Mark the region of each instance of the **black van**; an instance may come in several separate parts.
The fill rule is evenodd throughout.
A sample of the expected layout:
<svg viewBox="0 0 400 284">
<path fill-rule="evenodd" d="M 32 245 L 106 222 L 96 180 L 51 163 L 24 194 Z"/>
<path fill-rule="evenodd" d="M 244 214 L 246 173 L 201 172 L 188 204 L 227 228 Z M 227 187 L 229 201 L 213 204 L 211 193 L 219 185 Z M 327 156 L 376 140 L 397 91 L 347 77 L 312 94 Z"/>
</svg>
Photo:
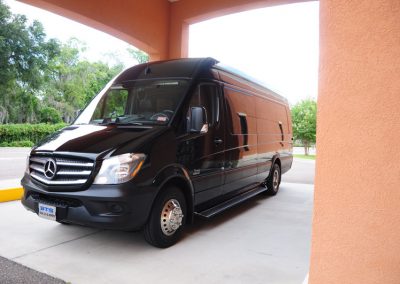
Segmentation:
<svg viewBox="0 0 400 284">
<path fill-rule="evenodd" d="M 288 171 L 292 164 L 292 135 L 291 118 L 287 100 L 238 72 L 224 66 L 211 58 L 183 59 L 146 63 L 127 69 L 110 82 L 86 107 L 73 124 L 51 135 L 32 149 L 22 184 L 24 188 L 23 205 L 40 216 L 66 224 L 78 224 L 109 229 L 130 230 L 143 229 L 146 240 L 156 247 L 167 247 L 176 243 L 185 225 L 193 222 L 195 215 L 208 218 L 260 193 L 275 195 L 278 191 L 282 174 Z"/>
</svg>

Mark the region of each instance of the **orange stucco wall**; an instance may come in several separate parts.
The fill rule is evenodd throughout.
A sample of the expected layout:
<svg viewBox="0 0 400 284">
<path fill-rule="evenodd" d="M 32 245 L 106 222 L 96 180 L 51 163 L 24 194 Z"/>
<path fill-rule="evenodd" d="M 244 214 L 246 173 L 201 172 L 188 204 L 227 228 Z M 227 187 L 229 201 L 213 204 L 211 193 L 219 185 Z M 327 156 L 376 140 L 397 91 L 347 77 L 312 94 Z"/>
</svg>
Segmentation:
<svg viewBox="0 0 400 284">
<path fill-rule="evenodd" d="M 116 36 L 147 52 L 153 60 L 168 58 L 169 8 L 170 3 L 166 0 L 152 0 L 140 1 L 118 0 L 21 0 L 21 1 L 53 12 Z"/>
<path fill-rule="evenodd" d="M 362 1 L 334 0 L 320 0 L 320 65 L 317 142 L 318 154 L 316 169 L 316 174 L 310 283 L 314 284 L 345 283 L 375 283 L 396 284 L 400 283 L 400 143 L 400 0 Z"/>
</svg>

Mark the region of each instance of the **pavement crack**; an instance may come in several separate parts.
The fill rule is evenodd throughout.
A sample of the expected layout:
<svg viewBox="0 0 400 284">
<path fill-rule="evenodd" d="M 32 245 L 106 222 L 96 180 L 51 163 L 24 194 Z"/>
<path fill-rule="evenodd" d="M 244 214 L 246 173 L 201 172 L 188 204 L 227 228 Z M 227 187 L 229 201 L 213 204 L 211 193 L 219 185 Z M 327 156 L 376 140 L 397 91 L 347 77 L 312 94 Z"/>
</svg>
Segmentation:
<svg viewBox="0 0 400 284">
<path fill-rule="evenodd" d="M 84 238 L 89 236 L 94 235 L 103 231 L 105 230 L 100 230 L 87 234 L 83 235 L 79 237 L 69 240 L 59 243 L 43 248 L 33 251 L 25 253 L 15 257 L 9 259 L 14 260 L 33 254 L 49 249 L 62 245 L 68 243 Z"/>
</svg>

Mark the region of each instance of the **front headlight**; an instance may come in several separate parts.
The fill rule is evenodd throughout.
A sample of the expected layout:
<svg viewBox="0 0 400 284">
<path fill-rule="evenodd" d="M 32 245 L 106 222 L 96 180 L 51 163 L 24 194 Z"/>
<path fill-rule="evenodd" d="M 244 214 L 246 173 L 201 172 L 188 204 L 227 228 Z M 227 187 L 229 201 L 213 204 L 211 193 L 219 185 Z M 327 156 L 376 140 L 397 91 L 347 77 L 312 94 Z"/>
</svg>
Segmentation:
<svg viewBox="0 0 400 284">
<path fill-rule="evenodd" d="M 129 153 L 112 157 L 104 160 L 101 167 L 99 172 L 94 180 L 94 184 L 118 184 L 126 182 L 133 178 L 139 171 L 144 162 L 146 155 L 142 154 L 137 154 Z"/>
</svg>

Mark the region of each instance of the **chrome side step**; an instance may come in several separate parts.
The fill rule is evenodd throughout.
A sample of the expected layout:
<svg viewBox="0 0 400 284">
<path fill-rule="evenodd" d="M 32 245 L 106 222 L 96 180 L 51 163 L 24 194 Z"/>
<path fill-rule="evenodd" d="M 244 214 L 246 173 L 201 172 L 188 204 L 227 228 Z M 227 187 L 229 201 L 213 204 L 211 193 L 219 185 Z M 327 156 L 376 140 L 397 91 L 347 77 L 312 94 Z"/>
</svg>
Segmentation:
<svg viewBox="0 0 400 284">
<path fill-rule="evenodd" d="M 228 200 L 216 205 L 213 207 L 205 210 L 201 212 L 195 212 L 194 214 L 197 216 L 204 218 L 210 218 L 222 212 L 243 202 L 244 201 L 249 199 L 267 190 L 267 188 L 261 185 L 262 186 L 255 187 L 255 188 L 240 194 Z"/>
</svg>

